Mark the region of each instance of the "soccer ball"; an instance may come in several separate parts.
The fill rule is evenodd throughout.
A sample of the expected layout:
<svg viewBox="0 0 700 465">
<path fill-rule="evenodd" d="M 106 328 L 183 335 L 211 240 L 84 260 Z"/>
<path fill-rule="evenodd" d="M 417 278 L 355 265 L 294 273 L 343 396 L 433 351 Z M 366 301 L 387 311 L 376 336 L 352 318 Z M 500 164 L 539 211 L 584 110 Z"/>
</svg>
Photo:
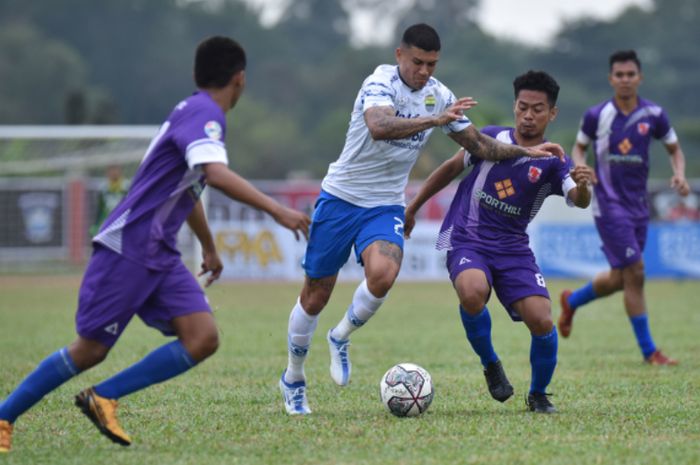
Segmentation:
<svg viewBox="0 0 700 465">
<path fill-rule="evenodd" d="M 412 363 L 401 363 L 392 367 L 385 373 L 380 382 L 380 394 L 382 402 L 389 412 L 400 417 L 411 417 L 419 415 L 427 410 L 433 399 L 433 388 L 430 374 L 423 368 Z"/>
</svg>

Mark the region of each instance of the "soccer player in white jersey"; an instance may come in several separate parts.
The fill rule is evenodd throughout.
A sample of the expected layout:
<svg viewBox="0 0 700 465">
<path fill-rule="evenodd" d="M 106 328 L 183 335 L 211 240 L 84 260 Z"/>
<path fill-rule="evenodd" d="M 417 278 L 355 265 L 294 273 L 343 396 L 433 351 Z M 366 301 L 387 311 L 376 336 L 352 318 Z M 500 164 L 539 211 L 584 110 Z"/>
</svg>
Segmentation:
<svg viewBox="0 0 700 465">
<path fill-rule="evenodd" d="M 479 132 L 462 113 L 477 104 L 472 98 L 456 99 L 452 92 L 432 76 L 440 56 L 440 39 L 435 30 L 427 24 L 417 24 L 407 28 L 395 53 L 397 65 L 381 65 L 364 81 L 355 101 L 343 151 L 337 161 L 331 164 L 322 184 L 322 191 L 317 201 L 303 265 L 306 273 L 304 285 L 290 315 L 288 327 L 288 365 L 279 382 L 287 414 L 309 414 L 304 364 L 320 313 L 329 300 L 340 269 L 348 259 L 353 245 L 358 262 L 364 266 L 365 278 L 358 287 L 344 317 L 327 335 L 331 359 L 330 370 L 332 379 L 341 387 L 349 382 L 351 371 L 348 349 L 350 334 L 369 320 L 384 301 L 400 270 L 403 251 L 404 192 L 410 170 L 434 128 L 439 127 L 455 141 L 477 157 L 498 160 L 522 156 L 563 156 L 563 149 L 556 144 L 546 143 L 528 148 L 502 144 Z"/>
</svg>

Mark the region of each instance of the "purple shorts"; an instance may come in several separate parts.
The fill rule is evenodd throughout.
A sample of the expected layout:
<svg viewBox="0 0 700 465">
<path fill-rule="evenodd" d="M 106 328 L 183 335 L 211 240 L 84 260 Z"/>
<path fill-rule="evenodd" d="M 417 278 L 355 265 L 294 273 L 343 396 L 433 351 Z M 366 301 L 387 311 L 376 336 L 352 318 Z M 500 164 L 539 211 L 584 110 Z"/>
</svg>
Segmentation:
<svg viewBox="0 0 700 465">
<path fill-rule="evenodd" d="M 638 219 L 606 217 L 607 218 L 595 217 L 595 224 L 603 244 L 601 248 L 612 268 L 624 268 L 641 260 L 647 237 L 648 221 L 645 219 Z"/>
<path fill-rule="evenodd" d="M 175 335 L 170 321 L 176 317 L 199 312 L 212 312 L 203 291 L 194 277 L 182 262 L 170 270 L 153 270 L 125 258 L 121 255 L 101 246 L 97 245 L 86 269 L 80 289 L 76 321 L 77 333 L 84 338 L 98 341 L 110 348 L 117 340 L 133 316 L 138 315 L 145 324 L 159 330 L 165 335 Z"/>
<path fill-rule="evenodd" d="M 513 321 L 522 321 L 521 317 L 512 307 L 513 303 L 530 296 L 542 296 L 548 299 L 550 298 L 546 288 L 546 284 L 532 252 L 528 249 L 522 251 L 518 253 L 504 253 L 494 254 L 471 247 L 460 246 L 448 252 L 446 264 L 453 284 L 461 272 L 468 269 L 479 269 L 483 271 L 491 288 L 495 290 L 499 300 L 508 312 Z"/>
</svg>

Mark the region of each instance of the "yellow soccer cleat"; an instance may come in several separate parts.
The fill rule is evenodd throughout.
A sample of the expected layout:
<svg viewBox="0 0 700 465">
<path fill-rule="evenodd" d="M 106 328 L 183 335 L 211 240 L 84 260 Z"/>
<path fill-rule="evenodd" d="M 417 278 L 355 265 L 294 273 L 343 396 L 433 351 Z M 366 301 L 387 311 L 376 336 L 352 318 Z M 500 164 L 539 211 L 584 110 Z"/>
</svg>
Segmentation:
<svg viewBox="0 0 700 465">
<path fill-rule="evenodd" d="M 12 424 L 5 420 L 0 420 L 0 453 L 6 453 L 10 451 L 11 447 L 11 443 L 13 428 Z"/>
<path fill-rule="evenodd" d="M 91 387 L 80 392 L 75 398 L 75 403 L 88 418 L 93 422 L 100 432 L 114 442 L 127 447 L 131 444 L 131 440 L 127 433 L 121 428 L 117 420 L 116 411 L 118 404 L 117 400 L 104 398 L 97 395 Z"/>
</svg>

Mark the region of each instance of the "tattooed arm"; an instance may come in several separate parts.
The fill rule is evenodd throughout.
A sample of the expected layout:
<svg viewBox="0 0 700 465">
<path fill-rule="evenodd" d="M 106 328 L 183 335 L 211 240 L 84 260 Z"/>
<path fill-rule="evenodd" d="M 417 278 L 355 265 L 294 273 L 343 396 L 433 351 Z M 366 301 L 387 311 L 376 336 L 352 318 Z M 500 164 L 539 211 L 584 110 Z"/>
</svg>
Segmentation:
<svg viewBox="0 0 700 465">
<path fill-rule="evenodd" d="M 553 155 L 563 159 L 564 155 L 563 148 L 558 144 L 546 142 L 532 147 L 524 147 L 502 143 L 488 136 L 481 133 L 472 125 L 461 131 L 450 133 L 450 137 L 467 150 L 470 154 L 485 160 L 494 161 L 498 161 L 523 156 L 536 157 L 551 156 Z"/>
<path fill-rule="evenodd" d="M 395 110 L 389 106 L 378 106 L 367 109 L 364 114 L 364 118 L 371 135 L 374 140 L 390 140 L 407 138 L 424 130 L 438 126 L 442 126 L 454 121 L 464 118 L 463 112 L 471 108 L 478 103 L 469 97 L 459 99 L 442 113 L 438 115 L 413 118 L 409 118 L 399 117 L 395 115 Z"/>
</svg>

